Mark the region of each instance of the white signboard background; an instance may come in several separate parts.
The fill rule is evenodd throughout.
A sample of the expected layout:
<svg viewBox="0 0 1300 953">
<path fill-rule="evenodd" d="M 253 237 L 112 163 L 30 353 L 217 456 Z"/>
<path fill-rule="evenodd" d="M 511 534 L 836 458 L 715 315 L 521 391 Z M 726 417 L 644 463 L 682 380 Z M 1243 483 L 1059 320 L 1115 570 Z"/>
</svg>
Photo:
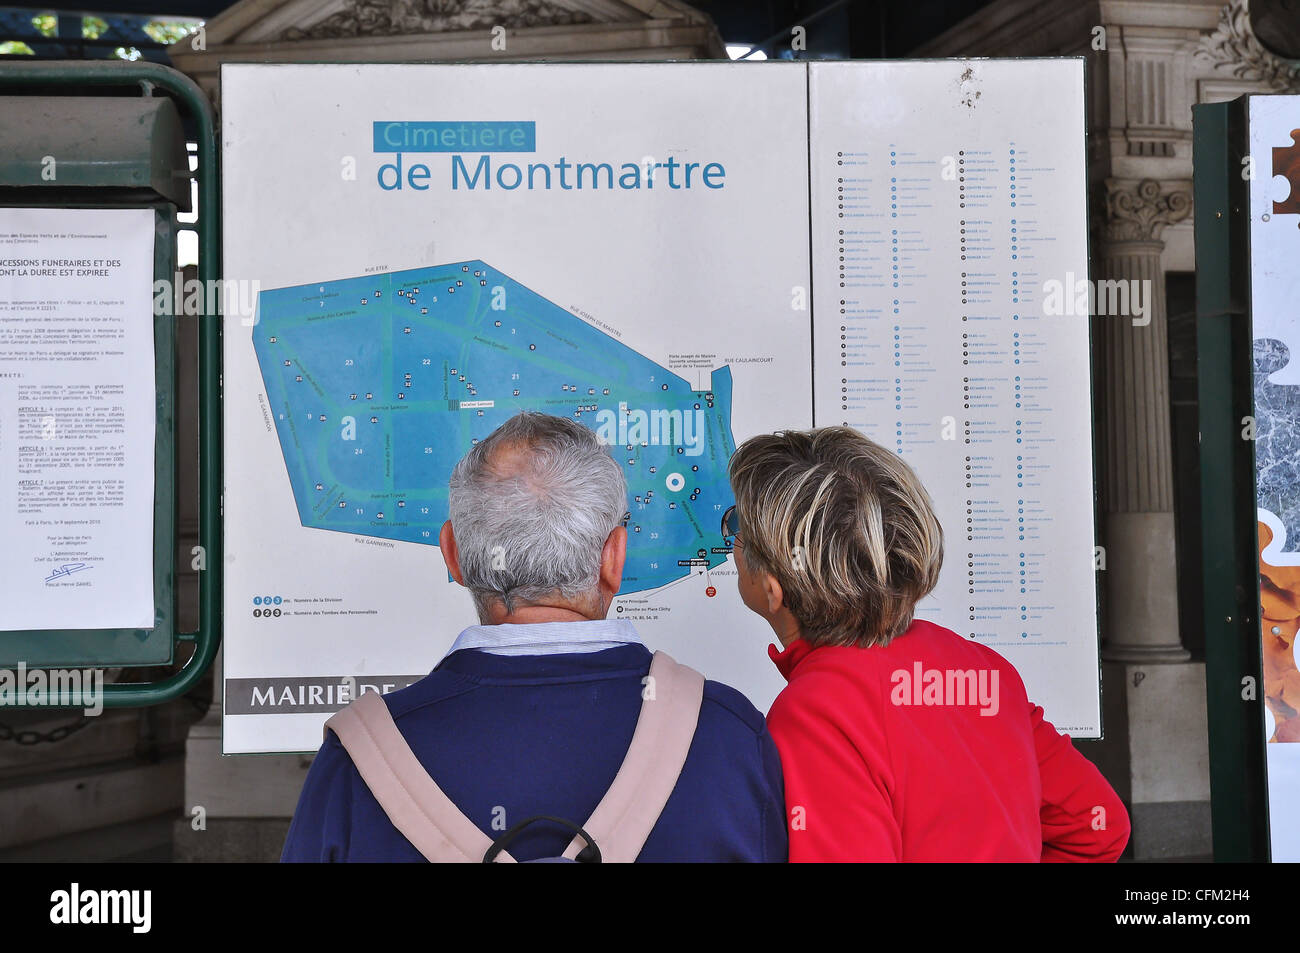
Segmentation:
<svg viewBox="0 0 1300 953">
<path fill-rule="evenodd" d="M 814 142 L 809 150 L 808 69 L 800 64 L 684 64 L 428 66 L 226 66 L 222 81 L 225 277 L 271 289 L 366 273 L 481 258 L 565 309 L 579 309 L 616 330 L 622 342 L 666 367 L 674 353 L 709 353 L 734 376 L 732 432 L 738 442 L 758 433 L 813 424 L 813 348 L 817 347 L 817 424 L 839 422 L 821 388 L 835 391 L 841 376 L 822 352 L 839 340 L 810 334 L 809 312 L 793 306 L 793 290 L 813 287 L 814 324 L 840 323 L 824 257 L 834 213 L 827 197 L 828 154 L 850 133 L 832 107 L 839 95 L 892 109 L 920 150 L 947 150 L 959 139 L 933 138 L 950 119 L 936 104 L 934 85 L 954 82 L 964 66 L 955 63 L 894 65 L 884 84 L 873 63 L 814 68 Z M 301 526 L 248 328 L 228 317 L 225 332 L 225 679 L 230 679 L 419 675 L 434 667 L 460 629 L 476 621 L 469 597 L 449 582 L 436 546 L 401 543 L 392 548 L 364 545 L 359 537 Z M 1075 475 L 1052 492 L 1073 492 L 1053 547 L 1081 558 L 1045 567 L 1041 583 L 1052 592 L 1053 647 L 994 644 L 1024 670 L 1031 694 L 1059 724 L 1087 737 L 1097 729 L 1097 674 L 1085 320 L 1041 348 L 1043 377 L 1068 369 L 1059 401 L 1077 408 L 1058 417 L 1061 468 Z M 393 157 L 372 152 L 372 122 L 391 120 L 535 120 L 538 161 L 640 162 L 645 158 L 722 163 L 725 189 L 682 191 L 451 191 L 449 154 L 420 154 L 432 171 L 429 191 L 383 191 L 374 184 L 377 168 Z M 1051 182 L 1039 186 L 1040 220 L 1065 236 L 1065 250 L 1049 264 L 1085 275 L 1081 65 L 1026 62 L 990 78 L 977 121 L 958 128 L 1001 146 L 1064 110 L 1038 148 L 1052 150 Z M 625 600 L 646 643 L 741 689 L 764 711 L 784 683 L 764 652 L 771 631 L 739 603 L 730 566 L 710 574 L 718 595 L 708 598 L 702 576 Z M 223 739 L 226 752 L 313 750 L 326 714 L 227 714 Z M 255 597 L 328 597 L 363 615 L 253 617 Z M 917 459 L 952 537 L 958 531 L 939 455 Z M 951 381 L 945 380 L 934 405 L 916 410 L 916 423 L 953 413 Z M 936 307 L 930 319 L 935 342 L 957 333 L 952 309 Z M 1030 98 L 990 95 L 1011 75 Z M 938 257 L 930 280 L 949 282 L 953 265 Z M 931 618 L 962 631 L 943 601 Z M 809 153 L 816 163 L 810 236 Z M 943 586 L 965 562 L 950 554 Z M 876 142 L 880 134 L 866 128 L 852 135 Z M 934 379 L 955 372 L 944 360 Z M 810 275 L 810 244 L 820 271 Z"/>
<path fill-rule="evenodd" d="M 666 367 L 670 353 L 709 352 L 718 358 L 771 357 L 771 363 L 734 364 L 733 434 L 738 441 L 778 424 L 803 428 L 811 424 L 809 314 L 791 308 L 791 288 L 808 286 L 805 73 L 799 65 L 743 72 L 722 65 L 498 66 L 238 67 L 223 71 L 225 277 L 256 280 L 266 289 L 364 273 L 372 265 L 394 270 L 481 258 L 561 307 L 577 307 L 618 330 L 624 343 Z M 422 673 L 432 669 L 460 630 L 476 621 L 470 598 L 448 579 L 437 546 L 400 544 L 393 550 L 359 545 L 353 536 L 301 527 L 275 433 L 258 402 L 264 388 L 246 328 L 231 320 L 225 334 L 226 497 L 225 677 Z M 725 189 L 664 192 L 662 176 L 654 193 L 614 191 L 451 192 L 448 154 L 421 154 L 434 173 L 429 192 L 379 190 L 375 170 L 393 156 L 372 153 L 372 121 L 425 119 L 534 120 L 539 153 L 525 160 L 639 162 L 648 156 L 720 163 L 728 170 Z M 689 579 L 651 601 L 659 620 L 634 623 L 647 643 L 742 689 L 764 710 L 784 682 L 763 651 L 770 632 L 740 604 L 732 577 L 714 572 L 717 597 L 707 598 L 703 579 Z M 324 714 L 226 715 L 223 746 L 227 752 L 316 748 Z M 346 607 L 379 613 L 361 618 L 252 618 L 253 597 L 263 595 L 342 597 Z M 347 156 L 357 159 L 357 181 L 340 177 Z"/>
</svg>

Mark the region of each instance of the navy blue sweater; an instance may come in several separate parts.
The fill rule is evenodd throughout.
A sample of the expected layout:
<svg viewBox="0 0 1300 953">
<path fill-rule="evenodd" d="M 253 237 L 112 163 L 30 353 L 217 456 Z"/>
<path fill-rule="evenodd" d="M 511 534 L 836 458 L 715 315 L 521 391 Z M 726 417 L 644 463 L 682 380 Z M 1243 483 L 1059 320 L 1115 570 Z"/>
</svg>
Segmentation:
<svg viewBox="0 0 1300 953">
<path fill-rule="evenodd" d="M 397 724 L 423 766 L 460 810 L 491 838 L 526 817 L 552 814 L 582 825 L 604 795 L 627 752 L 640 709 L 642 684 L 652 657 L 643 646 L 631 644 L 598 652 L 547 656 L 503 656 L 472 649 L 455 652 L 417 683 L 384 697 Z M 782 778 L 778 754 L 760 713 L 738 690 L 707 680 L 697 731 L 676 787 L 640 855 L 639 861 L 786 861 L 787 849 Z M 329 733 L 308 773 L 282 855 L 284 861 L 315 862 L 424 860 L 386 817 L 333 732 Z M 572 832 L 540 821 L 528 827 L 508 849 L 519 861 L 559 855 L 572 838 Z"/>
</svg>

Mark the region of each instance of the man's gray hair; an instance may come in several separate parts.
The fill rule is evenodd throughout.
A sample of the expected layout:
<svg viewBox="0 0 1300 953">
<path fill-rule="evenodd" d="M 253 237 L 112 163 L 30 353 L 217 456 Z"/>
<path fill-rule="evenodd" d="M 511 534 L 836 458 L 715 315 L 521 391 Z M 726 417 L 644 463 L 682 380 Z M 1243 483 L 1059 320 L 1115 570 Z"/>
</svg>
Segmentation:
<svg viewBox="0 0 1300 953">
<path fill-rule="evenodd" d="M 623 472 L 593 431 L 570 419 L 533 412 L 516 414 L 472 448 L 456 466 L 450 478 L 449 515 L 455 535 L 464 584 L 470 589 L 481 620 L 496 601 L 503 602 L 507 612 L 557 594 L 567 600 L 576 600 L 596 590 L 604 542 L 625 517 L 627 488 Z"/>
</svg>

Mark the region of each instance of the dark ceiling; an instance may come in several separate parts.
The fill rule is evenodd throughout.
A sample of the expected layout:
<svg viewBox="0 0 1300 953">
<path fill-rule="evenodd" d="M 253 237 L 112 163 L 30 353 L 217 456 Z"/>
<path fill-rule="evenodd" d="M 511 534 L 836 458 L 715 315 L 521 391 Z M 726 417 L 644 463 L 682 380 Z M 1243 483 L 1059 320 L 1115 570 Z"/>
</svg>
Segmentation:
<svg viewBox="0 0 1300 953">
<path fill-rule="evenodd" d="M 758 43 L 773 37 L 772 45 L 789 51 L 792 25 L 806 26 L 808 58 L 868 58 L 900 56 L 987 4 L 990 0 L 698 0 L 693 5 L 713 16 L 726 42 Z M 77 3 L 59 2 L 40 9 L 51 12 L 71 12 L 167 15 L 210 19 L 232 4 L 231 0 L 87 0 Z M 769 55 L 780 55 L 775 47 Z"/>
<path fill-rule="evenodd" d="M 726 41 L 754 43 L 770 40 L 769 56 L 789 49 L 792 26 L 805 25 L 807 32 L 807 56 L 819 58 L 882 58 L 903 56 L 923 42 L 940 34 L 991 1 L 987 0 L 697 0 L 694 5 L 712 16 Z"/>
</svg>

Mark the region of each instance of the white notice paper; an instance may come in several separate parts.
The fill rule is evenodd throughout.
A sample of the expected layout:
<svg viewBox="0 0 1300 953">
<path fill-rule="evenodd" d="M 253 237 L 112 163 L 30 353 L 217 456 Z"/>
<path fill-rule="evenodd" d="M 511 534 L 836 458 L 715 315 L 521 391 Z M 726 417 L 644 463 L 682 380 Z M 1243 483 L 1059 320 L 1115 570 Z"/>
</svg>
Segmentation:
<svg viewBox="0 0 1300 953">
<path fill-rule="evenodd" d="M 155 225 L 151 209 L 0 209 L 0 540 L 0 630 L 154 627 L 153 578 L 153 525 L 155 406 L 152 290 Z"/>
</svg>

